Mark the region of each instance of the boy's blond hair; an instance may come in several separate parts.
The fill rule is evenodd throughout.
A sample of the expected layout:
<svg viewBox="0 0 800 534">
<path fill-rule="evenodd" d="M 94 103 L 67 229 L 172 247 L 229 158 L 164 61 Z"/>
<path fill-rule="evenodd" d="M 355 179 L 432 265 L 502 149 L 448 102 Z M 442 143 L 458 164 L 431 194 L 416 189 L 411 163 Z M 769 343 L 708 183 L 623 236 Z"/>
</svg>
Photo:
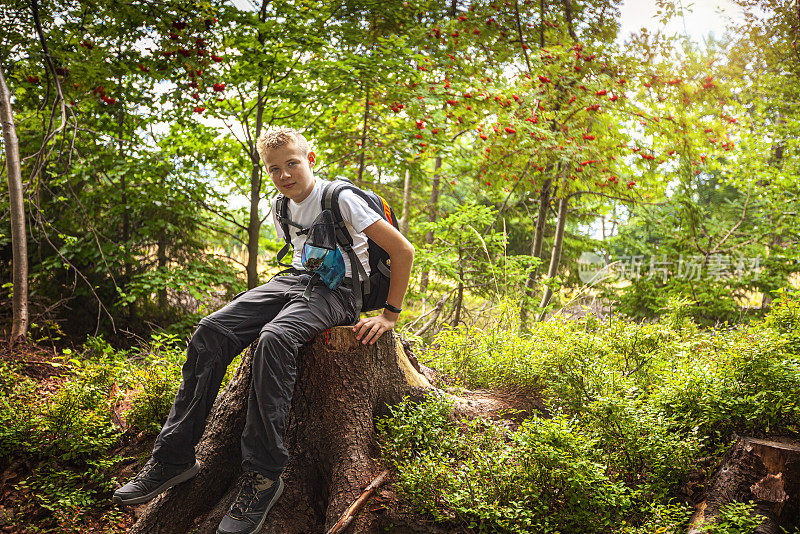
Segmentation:
<svg viewBox="0 0 800 534">
<path fill-rule="evenodd" d="M 304 136 L 296 130 L 292 128 L 281 128 L 264 131 L 257 141 L 257 150 L 263 162 L 266 162 L 266 153 L 270 150 L 283 147 L 293 142 L 303 153 L 306 157 L 312 149 Z"/>
</svg>

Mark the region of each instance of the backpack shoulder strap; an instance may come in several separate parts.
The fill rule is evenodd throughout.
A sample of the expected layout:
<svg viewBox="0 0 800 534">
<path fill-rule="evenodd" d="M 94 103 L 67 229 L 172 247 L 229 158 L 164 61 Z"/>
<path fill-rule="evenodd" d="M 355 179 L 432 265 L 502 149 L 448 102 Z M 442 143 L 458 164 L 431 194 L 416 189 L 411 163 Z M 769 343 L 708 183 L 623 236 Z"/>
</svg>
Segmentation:
<svg viewBox="0 0 800 534">
<path fill-rule="evenodd" d="M 344 245 L 352 246 L 353 240 L 346 227 L 345 222 L 342 216 L 339 201 L 339 195 L 343 189 L 352 187 L 350 183 L 340 180 L 336 180 L 325 184 L 321 197 L 321 210 L 330 210 L 334 217 L 334 222 L 336 226 L 337 239 L 344 248 Z"/>
<path fill-rule="evenodd" d="M 291 242 L 289 231 L 288 218 L 288 198 L 281 194 L 277 197 L 276 204 L 276 217 L 281 227 L 283 233 L 284 239 L 287 243 Z"/>
<path fill-rule="evenodd" d="M 282 260 L 285 257 L 292 245 L 291 232 L 291 227 L 299 228 L 298 234 L 308 233 L 308 229 L 291 220 L 288 211 L 288 198 L 284 195 L 278 195 L 276 203 L 276 213 L 278 222 L 281 227 L 284 237 L 285 244 L 277 255 L 277 260 L 278 264 L 287 267 L 291 267 L 291 265 L 283 263 Z"/>
<path fill-rule="evenodd" d="M 321 208 L 330 210 L 334 217 L 334 222 L 337 241 L 347 255 L 350 263 L 356 309 L 360 312 L 363 302 L 361 281 L 364 285 L 364 293 L 370 294 L 370 282 L 363 265 L 353 249 L 353 239 L 346 227 L 339 204 L 339 196 L 342 190 L 347 189 L 357 190 L 356 186 L 342 180 L 336 180 L 325 184 L 321 198 Z"/>
</svg>

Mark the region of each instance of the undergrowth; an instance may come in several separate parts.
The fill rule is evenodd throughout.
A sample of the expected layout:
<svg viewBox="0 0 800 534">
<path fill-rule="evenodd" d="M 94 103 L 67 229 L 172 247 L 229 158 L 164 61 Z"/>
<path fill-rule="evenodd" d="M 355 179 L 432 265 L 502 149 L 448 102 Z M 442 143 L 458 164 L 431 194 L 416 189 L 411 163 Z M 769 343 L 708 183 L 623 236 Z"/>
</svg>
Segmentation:
<svg viewBox="0 0 800 534">
<path fill-rule="evenodd" d="M 674 301 L 658 323 L 636 324 L 617 318 L 601 321 L 591 316 L 575 322 L 554 320 L 534 325 L 524 336 L 494 323 L 482 329 L 461 327 L 440 333 L 422 359 L 437 367 L 454 385 L 523 391 L 542 397 L 548 416 L 530 418 L 511 431 L 484 420 L 454 421 L 447 399 L 433 398 L 421 404 L 402 403 L 378 423 L 384 459 L 398 471 L 398 488 L 418 510 L 445 525 L 487 533 L 684 533 L 691 509 L 679 491 L 693 475 L 708 476 L 737 434 L 800 436 L 800 300 L 786 293 L 763 321 L 725 330 L 701 330 L 688 317 L 683 302 Z M 25 375 L 19 362 L 0 361 L 0 454 L 4 466 L 25 473 L 10 483 L 16 496 L 5 517 L 14 526 L 41 533 L 97 531 L 85 512 L 102 513 L 108 533 L 123 529 L 122 512 L 108 501 L 125 443 L 155 434 L 163 423 L 179 383 L 184 351 L 176 337 L 163 334 L 136 349 L 118 351 L 99 338 L 90 338 L 79 352 L 65 351 L 53 365 L 61 369 L 55 394 L 42 395 L 39 383 Z M 733 504 L 706 530 L 711 534 L 750 534 L 758 523 L 749 504 Z M 124 398 L 124 430 L 113 421 Z"/>
<path fill-rule="evenodd" d="M 454 384 L 467 387 L 523 390 L 542 397 L 551 417 L 531 418 L 511 432 L 484 421 L 452 421 L 448 401 L 434 397 L 421 404 L 404 403 L 379 422 L 384 458 L 398 470 L 400 491 L 421 511 L 439 521 L 484 532 L 521 533 L 684 532 L 691 511 L 679 491 L 692 473 L 707 477 L 737 435 L 765 436 L 778 434 L 800 437 L 800 305 L 793 295 L 784 295 L 764 321 L 719 331 L 698 328 L 686 315 L 684 302 L 673 301 L 658 324 L 635 324 L 617 317 L 602 322 L 591 316 L 575 322 L 553 320 L 533 326 L 528 335 L 518 335 L 509 329 L 491 328 L 481 331 L 459 328 L 440 333 L 423 359 L 431 363 Z M 732 505 L 707 532 L 715 534 L 751 533 L 758 524 L 747 505 Z"/>
<path fill-rule="evenodd" d="M 154 335 L 149 342 L 135 349 L 125 351 L 115 350 L 101 338 L 89 338 L 80 351 L 65 350 L 49 364 L 56 370 L 57 389 L 48 395 L 39 390 L 37 382 L 23 374 L 21 362 L 0 361 L 0 456 L 5 467 L 23 475 L 13 482 L 11 501 L 13 506 L 7 507 L 6 517 L 11 524 L 25 532 L 86 532 L 97 527 L 85 513 L 91 509 L 104 515 L 104 521 L 112 533 L 121 511 L 111 504 L 109 498 L 115 482 L 114 473 L 120 461 L 122 446 L 134 439 L 144 439 L 157 433 L 166 417 L 180 380 L 180 367 L 184 352 L 175 336 Z M 115 412 L 126 423 L 123 428 L 115 418 Z M 128 409 L 119 409 L 122 400 L 127 400 Z"/>
</svg>

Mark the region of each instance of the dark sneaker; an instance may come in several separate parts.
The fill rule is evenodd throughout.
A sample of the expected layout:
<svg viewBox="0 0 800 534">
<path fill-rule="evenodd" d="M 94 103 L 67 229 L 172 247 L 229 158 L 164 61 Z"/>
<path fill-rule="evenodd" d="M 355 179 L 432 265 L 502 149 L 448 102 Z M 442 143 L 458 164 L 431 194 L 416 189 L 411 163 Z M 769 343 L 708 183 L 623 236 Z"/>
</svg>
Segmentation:
<svg viewBox="0 0 800 534">
<path fill-rule="evenodd" d="M 222 520 L 217 530 L 217 534 L 254 534 L 260 531 L 270 510 L 284 491 L 284 483 L 280 477 L 275 481 L 255 472 L 246 472 L 239 494 L 228 512 Z"/>
<path fill-rule="evenodd" d="M 140 504 L 149 501 L 169 488 L 193 477 L 199 472 L 200 466 L 198 462 L 176 465 L 160 463 L 151 457 L 138 474 L 129 482 L 114 492 L 113 501 L 118 504 L 127 505 Z"/>
</svg>

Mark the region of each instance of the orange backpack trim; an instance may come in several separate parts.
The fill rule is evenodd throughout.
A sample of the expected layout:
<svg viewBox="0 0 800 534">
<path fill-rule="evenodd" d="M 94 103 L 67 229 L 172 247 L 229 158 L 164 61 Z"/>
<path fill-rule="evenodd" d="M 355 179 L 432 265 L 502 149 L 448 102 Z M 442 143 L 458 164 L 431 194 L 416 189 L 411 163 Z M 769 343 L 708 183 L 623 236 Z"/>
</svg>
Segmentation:
<svg viewBox="0 0 800 534">
<path fill-rule="evenodd" d="M 388 204 L 384 198 L 378 195 L 378 197 L 381 201 L 383 206 L 384 214 L 386 219 L 390 224 L 392 223 L 391 210 L 390 206 Z"/>
</svg>

